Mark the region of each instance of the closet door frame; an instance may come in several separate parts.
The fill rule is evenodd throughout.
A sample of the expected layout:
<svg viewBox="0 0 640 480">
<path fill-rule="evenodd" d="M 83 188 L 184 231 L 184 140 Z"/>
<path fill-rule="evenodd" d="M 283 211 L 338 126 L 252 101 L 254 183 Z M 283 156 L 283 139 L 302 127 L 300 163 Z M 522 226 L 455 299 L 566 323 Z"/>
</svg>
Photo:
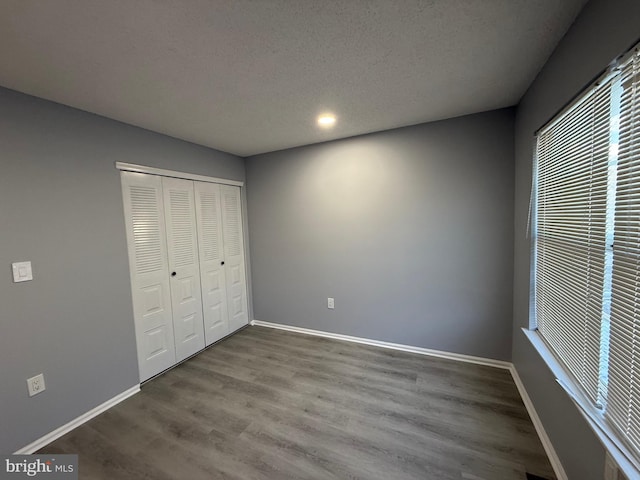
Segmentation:
<svg viewBox="0 0 640 480">
<path fill-rule="evenodd" d="M 244 187 L 244 182 L 240 181 L 200 175 L 169 170 L 121 162 L 115 162 L 116 168 L 121 171 L 125 171 L 148 174 L 166 177 L 170 177 L 189 180 L 206 182 L 227 185 L 231 185 L 240 187 Z"/>
<path fill-rule="evenodd" d="M 161 177 L 168 177 L 203 182 L 240 187 L 240 204 L 242 223 L 242 236 L 244 263 L 244 276 L 246 288 L 247 306 L 247 325 L 251 324 L 252 318 L 252 309 L 249 268 L 249 261 L 247 251 L 248 237 L 245 196 L 244 189 L 244 182 L 240 181 L 194 174 L 158 168 L 123 162 L 115 162 L 116 169 L 122 172 L 128 172 L 139 173 Z M 127 236 L 127 243 L 128 251 L 131 252 L 132 245 L 131 245 Z M 229 334 L 234 333 L 235 329 L 230 329 Z"/>
</svg>

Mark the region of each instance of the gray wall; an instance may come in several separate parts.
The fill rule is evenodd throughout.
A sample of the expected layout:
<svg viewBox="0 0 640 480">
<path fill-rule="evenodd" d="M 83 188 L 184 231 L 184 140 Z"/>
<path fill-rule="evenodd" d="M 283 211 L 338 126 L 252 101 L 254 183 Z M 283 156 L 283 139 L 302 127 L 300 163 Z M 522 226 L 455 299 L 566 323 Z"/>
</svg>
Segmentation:
<svg viewBox="0 0 640 480">
<path fill-rule="evenodd" d="M 516 123 L 516 165 L 514 315 L 513 361 L 530 395 L 570 479 L 599 480 L 603 478 L 604 450 L 567 396 L 555 382 L 550 372 L 520 330 L 528 324 L 530 245 L 525 235 L 530 191 L 534 132 L 585 86 L 619 54 L 640 38 L 640 3 L 636 0 L 593 0 L 587 5 L 530 88 L 518 107 Z"/>
<path fill-rule="evenodd" d="M 0 278 L 0 453 L 15 451 L 139 382 L 119 173 L 114 166 L 115 160 L 244 181 L 244 161 L 237 157 L 174 139 L 5 89 L 0 89 L 0 264 L 2 271 Z M 10 263 L 23 260 L 33 261 L 34 282 L 12 284 Z M 47 389 L 41 394 L 28 399 L 26 378 L 44 372 Z"/>
<path fill-rule="evenodd" d="M 252 157 L 246 159 L 249 226 L 255 319 L 471 355 L 509 360 L 511 345 L 513 221 L 513 109 L 496 111 Z M 336 298 L 335 310 L 326 309 L 329 296 Z"/>
</svg>

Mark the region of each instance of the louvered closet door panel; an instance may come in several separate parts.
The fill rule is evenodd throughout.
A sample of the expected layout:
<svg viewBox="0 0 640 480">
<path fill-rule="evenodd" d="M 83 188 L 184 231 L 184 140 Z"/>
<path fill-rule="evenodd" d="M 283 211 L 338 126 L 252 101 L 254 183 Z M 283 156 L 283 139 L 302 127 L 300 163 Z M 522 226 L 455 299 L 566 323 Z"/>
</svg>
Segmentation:
<svg viewBox="0 0 640 480">
<path fill-rule="evenodd" d="M 196 205 L 196 216 L 198 231 L 198 239 L 205 335 L 206 345 L 209 345 L 230 333 L 228 319 L 224 260 L 220 187 L 217 183 L 194 182 Z"/>
<path fill-rule="evenodd" d="M 163 209 L 162 183 L 160 177 L 128 172 L 121 172 L 127 237 L 129 248 L 129 256 L 136 338 L 137 342 L 140 380 L 144 381 L 175 364 L 174 335 L 172 324 L 172 313 L 167 258 L 164 214 Z"/>
<path fill-rule="evenodd" d="M 227 292 L 227 303 L 229 315 L 229 325 L 230 331 L 235 331 L 248 323 L 247 295 L 243 238 L 240 187 L 220 185 L 222 205 L 225 268 Z"/>
<path fill-rule="evenodd" d="M 163 186 L 165 214 L 167 229 L 167 240 L 172 306 L 176 353 L 176 360 L 180 361 L 196 353 L 205 347 L 201 293 L 198 248 L 195 213 L 194 189 L 192 181 L 163 177 L 162 182 Z"/>
</svg>

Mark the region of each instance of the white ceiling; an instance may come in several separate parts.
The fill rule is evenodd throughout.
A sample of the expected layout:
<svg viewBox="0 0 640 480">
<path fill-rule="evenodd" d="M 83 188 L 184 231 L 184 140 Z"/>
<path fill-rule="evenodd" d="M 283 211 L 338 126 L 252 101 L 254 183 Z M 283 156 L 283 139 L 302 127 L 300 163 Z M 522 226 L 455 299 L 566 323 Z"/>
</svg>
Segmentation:
<svg viewBox="0 0 640 480">
<path fill-rule="evenodd" d="M 515 105 L 587 0 L 79 0 L 1 0 L 0 5 L 0 85 L 165 134 L 243 156 Z M 333 111 L 339 119 L 332 131 L 322 131 L 314 124 L 317 113 Z"/>
</svg>

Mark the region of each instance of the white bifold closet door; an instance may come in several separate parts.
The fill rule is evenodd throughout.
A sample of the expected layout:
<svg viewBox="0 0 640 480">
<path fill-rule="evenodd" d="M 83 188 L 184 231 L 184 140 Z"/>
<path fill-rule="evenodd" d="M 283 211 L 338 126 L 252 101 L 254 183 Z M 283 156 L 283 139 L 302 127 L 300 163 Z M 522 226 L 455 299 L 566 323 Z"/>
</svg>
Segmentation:
<svg viewBox="0 0 640 480">
<path fill-rule="evenodd" d="M 220 184 L 200 182 L 195 182 L 196 210 L 199 249 L 205 336 L 206 345 L 210 345 L 230 333 L 228 318 L 225 271 L 220 190 Z"/>
<path fill-rule="evenodd" d="M 236 187 L 227 185 L 220 185 L 222 209 L 225 271 L 229 326 L 231 331 L 235 331 L 248 323 L 248 311 L 243 236 L 240 189 Z"/>
<path fill-rule="evenodd" d="M 122 176 L 123 194 L 127 231 L 138 357 L 141 381 L 146 380 L 194 354 L 247 324 L 248 316 L 240 187 L 123 171 Z"/>
<path fill-rule="evenodd" d="M 122 172 L 123 199 L 129 251 L 129 260 L 139 365 L 141 380 L 145 380 L 170 367 L 176 363 L 171 297 L 169 281 L 162 182 L 161 177 L 129 172 Z"/>
<path fill-rule="evenodd" d="M 205 346 L 203 320 L 198 247 L 195 212 L 194 186 L 193 181 L 162 177 L 167 236 L 167 244 L 173 317 L 176 358 L 178 362 L 202 350 Z"/>
</svg>

